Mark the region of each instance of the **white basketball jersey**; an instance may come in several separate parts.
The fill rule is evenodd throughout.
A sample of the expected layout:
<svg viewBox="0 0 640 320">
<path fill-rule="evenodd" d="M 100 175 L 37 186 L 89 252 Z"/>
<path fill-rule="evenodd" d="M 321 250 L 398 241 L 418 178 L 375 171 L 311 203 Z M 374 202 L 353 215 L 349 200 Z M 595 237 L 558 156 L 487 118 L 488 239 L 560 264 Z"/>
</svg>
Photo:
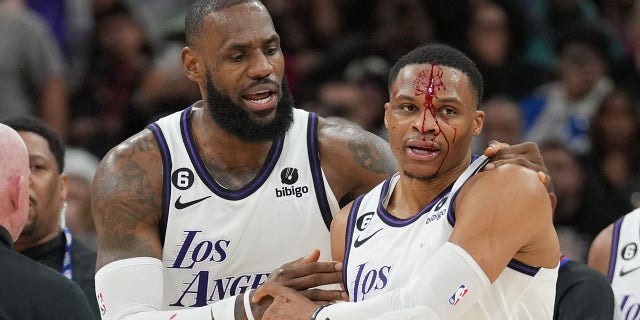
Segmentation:
<svg viewBox="0 0 640 320">
<path fill-rule="evenodd" d="M 611 256 L 608 273 L 608 278 L 611 283 L 619 313 L 622 319 L 627 320 L 640 320 L 640 256 L 638 249 L 640 242 L 640 209 L 636 209 L 620 218 L 614 223 Z"/>
<path fill-rule="evenodd" d="M 317 248 L 321 250 L 321 260 L 330 260 L 330 243 L 328 227 L 333 215 L 339 207 L 320 166 L 316 134 L 318 116 L 294 108 L 294 123 L 284 138 L 275 141 L 261 171 L 249 184 L 238 190 L 225 189 L 213 179 L 199 156 L 192 133 L 190 116 L 196 105 L 166 117 L 147 127 L 153 132 L 161 151 L 164 172 L 163 201 L 163 213 L 160 230 L 163 241 L 164 288 L 163 305 L 165 309 L 202 306 L 243 292 L 264 283 L 271 271 L 286 263 L 307 255 Z"/>
<path fill-rule="evenodd" d="M 355 200 L 348 221 L 343 277 L 351 301 L 361 301 L 375 296 L 384 292 L 403 287 L 414 280 L 416 274 L 427 272 L 424 268 L 431 256 L 450 238 L 455 222 L 454 201 L 460 189 L 467 180 L 478 172 L 488 161 L 487 157 L 481 156 L 471 163 L 453 185 L 445 190 L 415 216 L 408 219 L 398 219 L 386 210 L 390 196 L 399 179 L 398 173 L 368 193 Z M 512 259 L 508 266 L 480 299 L 461 319 L 551 319 L 553 312 L 557 269 L 547 269 L 529 266 Z M 424 290 L 444 290 L 453 297 L 456 293 L 457 288 L 447 288 L 435 287 Z"/>
</svg>

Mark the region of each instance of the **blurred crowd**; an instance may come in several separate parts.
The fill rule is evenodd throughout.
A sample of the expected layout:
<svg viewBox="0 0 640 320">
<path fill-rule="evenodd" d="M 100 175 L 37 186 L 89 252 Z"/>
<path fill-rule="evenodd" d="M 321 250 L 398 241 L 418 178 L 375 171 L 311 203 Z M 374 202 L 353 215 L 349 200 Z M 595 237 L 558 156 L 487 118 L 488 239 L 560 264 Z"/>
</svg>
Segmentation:
<svg viewBox="0 0 640 320">
<path fill-rule="evenodd" d="M 485 97 L 481 107 L 487 114 L 482 136 L 475 141 L 478 153 L 492 139 L 513 144 L 526 140 L 539 143 L 558 198 L 555 219 L 565 255 L 585 262 L 588 246 L 600 230 L 640 204 L 640 0 L 456 0 L 440 1 L 412 0 L 263 0 L 281 37 L 286 64 L 286 76 L 299 107 L 332 118 L 348 120 L 384 138 L 383 106 L 387 99 L 387 72 L 392 63 L 415 46 L 436 40 L 459 48 L 476 61 L 485 79 Z M 160 116 L 185 108 L 200 98 L 197 86 L 186 78 L 181 65 L 184 13 L 191 0 L 0 0 L 0 119 L 33 114 L 49 123 L 71 148 L 66 170 L 75 177 L 70 182 L 66 224 L 93 246 L 89 188 L 97 161 L 112 147 Z"/>
</svg>

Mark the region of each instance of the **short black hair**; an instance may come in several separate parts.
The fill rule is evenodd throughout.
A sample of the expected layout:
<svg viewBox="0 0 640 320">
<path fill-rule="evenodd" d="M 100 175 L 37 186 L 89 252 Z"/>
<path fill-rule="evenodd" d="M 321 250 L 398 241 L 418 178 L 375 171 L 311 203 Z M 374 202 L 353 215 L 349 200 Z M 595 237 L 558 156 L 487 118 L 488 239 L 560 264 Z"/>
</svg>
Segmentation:
<svg viewBox="0 0 640 320">
<path fill-rule="evenodd" d="M 210 14 L 219 10 L 230 7 L 237 4 L 248 2 L 261 2 L 258 0 L 196 0 L 188 9 L 185 19 L 185 34 L 186 44 L 191 47 L 195 46 L 195 41 L 206 17 Z"/>
<path fill-rule="evenodd" d="M 573 26 L 560 33 L 554 43 L 554 49 L 557 55 L 561 55 L 568 45 L 573 44 L 580 44 L 589 48 L 598 55 L 606 62 L 610 62 L 610 51 L 611 43 L 606 33 L 599 27 L 595 25 L 586 23 Z"/>
<path fill-rule="evenodd" d="M 25 116 L 10 119 L 2 122 L 6 125 L 17 131 L 31 132 L 40 136 L 46 140 L 50 149 L 56 160 L 59 173 L 64 172 L 64 162 L 65 146 L 60 138 L 49 125 L 39 118 L 31 116 Z"/>
<path fill-rule="evenodd" d="M 417 64 L 435 64 L 452 68 L 459 70 L 467 75 L 471 84 L 475 91 L 477 98 L 477 107 L 481 104 L 484 92 L 484 85 L 482 76 L 476 65 L 472 60 L 459 50 L 447 45 L 440 43 L 431 43 L 418 47 L 414 49 L 399 59 L 393 66 L 390 71 L 388 81 L 389 90 L 397 78 L 400 70 L 408 65 Z"/>
</svg>

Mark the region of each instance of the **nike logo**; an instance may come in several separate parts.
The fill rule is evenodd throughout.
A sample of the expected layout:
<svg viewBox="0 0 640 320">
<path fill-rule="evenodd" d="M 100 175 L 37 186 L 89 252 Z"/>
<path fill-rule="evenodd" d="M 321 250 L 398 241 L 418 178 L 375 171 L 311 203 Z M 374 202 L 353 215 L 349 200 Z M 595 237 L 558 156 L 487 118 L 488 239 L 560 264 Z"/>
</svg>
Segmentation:
<svg viewBox="0 0 640 320">
<path fill-rule="evenodd" d="M 379 229 L 370 235 L 365 238 L 361 239 L 356 238 L 356 239 L 354 242 L 354 247 L 357 248 L 362 245 L 383 229 L 381 228 Z"/>
<path fill-rule="evenodd" d="M 626 271 L 621 269 L 619 275 L 621 277 L 622 277 L 630 273 L 639 269 L 640 269 L 640 266 L 637 266 L 637 267 L 630 269 L 626 270 Z"/>
<path fill-rule="evenodd" d="M 207 196 L 203 198 L 202 198 L 187 202 L 181 202 L 181 196 L 179 196 L 175 203 L 175 208 L 179 210 L 184 209 L 198 203 L 207 199 L 211 197 L 212 196 Z"/>
</svg>

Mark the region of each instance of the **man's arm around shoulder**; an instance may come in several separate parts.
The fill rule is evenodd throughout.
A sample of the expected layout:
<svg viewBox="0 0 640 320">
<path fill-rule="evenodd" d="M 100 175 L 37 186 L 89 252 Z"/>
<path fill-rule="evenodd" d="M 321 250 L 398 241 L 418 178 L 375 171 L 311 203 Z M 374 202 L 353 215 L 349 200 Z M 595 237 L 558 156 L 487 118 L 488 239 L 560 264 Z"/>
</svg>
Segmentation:
<svg viewBox="0 0 640 320">
<path fill-rule="evenodd" d="M 470 254 L 483 270 L 492 282 L 496 279 L 512 258 L 527 264 L 549 268 L 556 268 L 560 254 L 558 240 L 552 222 L 552 209 L 550 197 L 545 187 L 540 181 L 536 172 L 517 165 L 504 165 L 491 171 L 479 173 L 468 181 L 461 190 L 455 204 L 456 223 L 449 241 L 460 246 Z"/>
</svg>

